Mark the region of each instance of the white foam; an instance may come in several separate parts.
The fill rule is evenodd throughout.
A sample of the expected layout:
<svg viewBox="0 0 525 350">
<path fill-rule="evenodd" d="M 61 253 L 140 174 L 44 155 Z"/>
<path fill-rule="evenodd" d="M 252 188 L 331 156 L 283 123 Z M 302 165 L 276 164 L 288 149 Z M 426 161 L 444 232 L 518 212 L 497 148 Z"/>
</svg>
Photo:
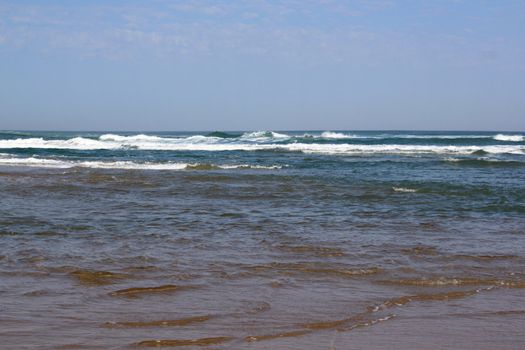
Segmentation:
<svg viewBox="0 0 525 350">
<path fill-rule="evenodd" d="M 425 134 L 421 135 L 409 134 L 401 134 L 393 135 L 385 134 L 379 138 L 392 138 L 415 139 L 476 139 L 491 138 L 491 136 L 483 135 L 441 135 Z"/>
<path fill-rule="evenodd" d="M 455 162 L 470 161 L 474 160 L 481 161 L 497 163 L 501 163 L 512 162 L 511 160 L 501 159 L 486 157 L 466 158 L 462 158 L 446 157 L 442 159 L 442 160 L 446 162 Z"/>
<path fill-rule="evenodd" d="M 245 135 L 243 140 L 224 139 L 199 135 L 185 138 L 161 138 L 160 142 L 152 139 L 144 140 L 142 136 L 136 139 L 132 137 L 125 137 L 120 142 L 113 136 L 107 136 L 103 139 L 93 139 L 78 137 L 66 140 L 45 140 L 41 138 L 22 138 L 11 140 L 0 140 L 0 149 L 21 148 L 62 149 L 85 150 L 96 150 L 109 149 L 113 150 L 133 148 L 143 150 L 190 151 L 247 151 L 270 150 L 280 150 L 296 152 L 342 155 L 367 154 L 402 154 L 406 155 L 423 154 L 443 154 L 454 155 L 469 154 L 480 151 L 494 154 L 507 153 L 512 154 L 525 155 L 525 146 L 521 145 L 464 146 L 440 145 L 366 144 L 340 144 L 272 143 L 273 139 L 261 134 Z"/>
<path fill-rule="evenodd" d="M 453 154 L 457 155 L 462 154 L 471 154 L 475 152 L 482 151 L 495 154 L 502 153 L 506 153 L 524 155 L 525 147 L 521 146 L 461 146 L 439 145 L 398 145 L 400 144 L 384 145 L 380 144 L 376 145 L 340 144 L 309 144 L 295 143 L 297 144 L 279 145 L 275 145 L 279 148 L 294 151 L 300 151 L 306 153 L 314 153 L 337 154 L 345 155 L 362 154 L 401 154 L 405 155 L 424 154 Z"/>
<path fill-rule="evenodd" d="M 463 160 L 459 158 L 450 157 L 446 157 L 442 159 L 444 160 L 442 161 L 453 162 L 459 162 Z"/>
<path fill-rule="evenodd" d="M 323 138 L 330 139 L 344 139 L 353 138 L 356 136 L 354 135 L 350 135 L 336 132 L 326 131 L 321 134 L 322 139 Z"/>
<path fill-rule="evenodd" d="M 153 136 L 142 134 L 130 136 L 124 136 L 113 134 L 104 134 L 99 137 L 99 140 L 104 141 L 111 141 L 124 142 L 131 141 L 160 142 L 164 141 L 169 140 L 168 138 L 164 138 L 157 136 Z"/>
<path fill-rule="evenodd" d="M 223 138 L 205 136 L 203 135 L 194 135 L 192 136 L 175 138 L 171 137 L 166 137 L 152 136 L 143 134 L 130 136 L 124 136 L 112 134 L 105 134 L 100 136 L 98 140 L 105 141 L 116 142 L 124 144 L 133 145 L 138 143 L 151 144 L 170 144 L 193 143 L 215 143 L 220 142 Z"/>
<path fill-rule="evenodd" d="M 0 148 L 36 148 L 51 149 L 49 148 L 64 149 L 93 150 L 98 149 L 115 149 L 122 148 L 122 144 L 115 142 L 104 142 L 96 140 L 78 137 L 66 140 L 45 140 L 42 138 L 22 138 L 11 140 L 0 140 Z"/>
<path fill-rule="evenodd" d="M 504 141 L 519 142 L 523 142 L 525 138 L 524 137 L 523 135 L 512 135 L 498 134 L 493 137 L 495 139 L 493 140 Z"/>
<path fill-rule="evenodd" d="M 0 158 L 0 165 L 15 166 L 26 166 L 35 167 L 56 168 L 69 168 L 72 166 L 67 162 L 50 159 L 43 159 L 31 157 L 27 158 Z"/>
<path fill-rule="evenodd" d="M 286 134 L 283 134 L 275 132 L 272 131 L 271 133 L 273 138 L 290 138 L 290 136 Z"/>
<path fill-rule="evenodd" d="M 255 132 L 251 132 L 245 133 L 239 138 L 242 140 L 260 142 L 269 141 L 273 139 L 278 139 L 282 140 L 291 138 L 290 137 L 289 135 L 279 133 L 271 131 L 257 131 Z"/>
<path fill-rule="evenodd" d="M 216 167 L 218 167 L 222 169 L 258 169 L 269 170 L 282 169 L 282 166 L 278 165 L 265 166 L 261 165 L 220 165 Z"/>
<path fill-rule="evenodd" d="M 74 161 L 51 159 L 30 157 L 26 158 L 14 158 L 0 158 L 0 165 L 7 166 L 37 167 L 42 168 L 52 168 L 65 169 L 78 167 L 83 168 L 108 169 L 141 170 L 177 170 L 194 169 L 199 166 L 207 166 L 208 164 L 186 163 L 178 163 L 174 162 L 160 163 L 147 162 L 141 163 L 129 161 Z M 270 170 L 281 169 L 283 166 L 275 165 L 268 166 L 258 165 L 241 164 L 225 165 L 219 165 L 209 164 L 209 167 L 219 169 L 263 169 Z"/>
<path fill-rule="evenodd" d="M 139 163 L 128 161 L 116 161 L 112 162 L 94 161 L 83 161 L 85 162 L 73 163 L 72 162 L 71 167 L 97 168 L 104 169 L 117 169 L 140 170 L 182 170 L 187 168 L 188 164 L 184 163 Z"/>
<path fill-rule="evenodd" d="M 414 193 L 418 191 L 415 189 L 400 187 L 392 187 L 392 189 L 396 192 L 397 192 Z"/>
</svg>

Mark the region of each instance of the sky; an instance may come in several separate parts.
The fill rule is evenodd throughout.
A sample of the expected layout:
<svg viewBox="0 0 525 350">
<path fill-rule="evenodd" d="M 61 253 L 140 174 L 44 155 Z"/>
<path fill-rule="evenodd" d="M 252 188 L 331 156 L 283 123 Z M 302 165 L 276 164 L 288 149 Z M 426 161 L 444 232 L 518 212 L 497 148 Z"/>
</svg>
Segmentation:
<svg viewBox="0 0 525 350">
<path fill-rule="evenodd" d="M 139 1 L 68 0 L 12 1 L 0 0 L 0 130 L 110 130 L 119 131 L 262 130 L 525 130 L 525 0 L 476 1 L 448 0 L 423 1 L 407 0 L 323 0 L 175 1 L 161 0 Z"/>
</svg>

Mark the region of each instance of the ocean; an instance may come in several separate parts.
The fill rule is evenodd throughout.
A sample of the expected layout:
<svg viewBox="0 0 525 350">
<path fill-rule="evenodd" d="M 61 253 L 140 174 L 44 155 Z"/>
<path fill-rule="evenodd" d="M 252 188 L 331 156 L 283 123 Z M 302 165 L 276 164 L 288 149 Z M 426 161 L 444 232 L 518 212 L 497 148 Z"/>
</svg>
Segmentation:
<svg viewBox="0 0 525 350">
<path fill-rule="evenodd" d="M 521 349 L 525 341 L 525 132 L 323 131 L 172 132 L 25 132 L 4 131 L 0 133 L 0 349 L 126 349 L 166 347 L 238 349 Z"/>
</svg>

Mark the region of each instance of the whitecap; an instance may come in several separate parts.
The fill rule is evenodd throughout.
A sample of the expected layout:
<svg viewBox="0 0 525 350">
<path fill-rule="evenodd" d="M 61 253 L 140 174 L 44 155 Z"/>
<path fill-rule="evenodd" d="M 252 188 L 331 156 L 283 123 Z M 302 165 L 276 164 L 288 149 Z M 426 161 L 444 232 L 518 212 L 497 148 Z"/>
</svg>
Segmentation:
<svg viewBox="0 0 525 350">
<path fill-rule="evenodd" d="M 189 165 L 186 163 L 150 163 L 148 162 L 144 163 L 140 163 L 129 161 L 115 161 L 111 162 L 105 161 L 85 161 L 77 163 L 72 162 L 71 167 L 95 168 L 104 169 L 113 169 L 136 170 L 181 170 L 185 169 Z"/>
<path fill-rule="evenodd" d="M 154 136 L 142 134 L 129 136 L 124 136 L 113 134 L 104 134 L 100 136 L 99 135 L 99 140 L 104 141 L 113 141 L 122 142 L 133 141 L 137 141 L 156 142 L 169 141 L 169 139 L 167 138 L 163 138 L 158 136 Z"/>
<path fill-rule="evenodd" d="M 0 140 L 0 148 L 30 148 L 53 149 L 68 149 L 85 150 L 108 149 L 117 149 L 123 146 L 121 143 L 115 142 L 107 142 L 85 138 L 79 137 L 68 139 L 69 140 L 45 140 L 42 138 L 20 138 L 12 140 Z"/>
<path fill-rule="evenodd" d="M 460 146 L 426 145 L 411 145 L 389 144 L 368 145 L 346 144 L 309 144 L 295 143 L 297 144 L 279 145 L 274 145 L 281 149 L 285 149 L 291 151 L 300 151 L 304 153 L 317 153 L 345 155 L 364 154 L 396 154 L 409 155 L 432 154 L 452 154 L 457 155 L 462 154 L 466 155 L 481 151 L 495 154 L 504 153 L 524 155 L 525 147 L 519 146 Z"/>
<path fill-rule="evenodd" d="M 243 134 L 240 138 L 241 140 L 258 141 L 267 141 L 273 139 L 287 139 L 291 137 L 288 135 L 275 132 L 271 131 L 256 131 L 254 132 L 248 132 Z"/>
<path fill-rule="evenodd" d="M 27 166 L 32 167 L 53 168 L 68 168 L 73 167 L 67 162 L 51 159 L 43 159 L 30 157 L 28 158 L 0 158 L 0 165 L 9 166 Z"/>
<path fill-rule="evenodd" d="M 523 142 L 525 138 L 524 137 L 523 135 L 510 135 L 502 134 L 498 134 L 493 137 L 493 139 L 499 141 L 504 141 L 519 142 Z"/>
<path fill-rule="evenodd" d="M 274 139 L 269 138 L 268 136 L 262 137 L 258 134 L 245 135 L 243 140 L 227 140 L 199 135 L 178 139 L 164 139 L 160 142 L 131 140 L 127 139 L 123 141 L 104 141 L 97 139 L 91 139 L 79 137 L 67 140 L 45 140 L 41 138 L 22 138 L 11 140 L 0 140 L 0 149 L 19 148 L 91 150 L 106 149 L 127 149 L 177 151 L 245 151 L 278 150 L 297 152 L 320 154 L 347 155 L 372 154 L 394 154 L 411 155 L 434 154 L 465 155 L 477 152 L 484 152 L 494 154 L 508 153 L 510 154 L 525 155 L 525 146 L 521 145 L 464 146 L 442 145 L 367 144 L 328 144 L 306 143 L 273 143 Z"/>
<path fill-rule="evenodd" d="M 272 131 L 271 134 L 273 138 L 290 138 L 290 136 L 289 135 L 275 132 Z"/>
<path fill-rule="evenodd" d="M 83 168 L 106 169 L 141 170 L 174 170 L 197 169 L 200 167 L 207 169 L 222 169 L 226 170 L 235 169 L 250 169 L 271 170 L 282 169 L 281 165 L 271 165 L 267 166 L 261 165 L 239 164 L 227 164 L 223 165 L 191 163 L 173 162 L 158 163 L 152 162 L 115 161 L 78 161 L 28 157 L 29 158 L 7 157 L 4 156 L 0 158 L 0 165 L 7 166 L 35 167 L 44 168 L 52 168 L 65 169 L 78 167 Z"/>
<path fill-rule="evenodd" d="M 323 138 L 330 139 L 343 139 L 352 138 L 356 136 L 354 135 L 349 135 L 342 133 L 327 131 L 326 131 L 321 134 L 322 139 Z"/>
<path fill-rule="evenodd" d="M 265 166 L 261 165 L 220 165 L 216 167 L 218 167 L 222 169 L 252 169 L 271 170 L 282 169 L 282 166 L 278 165 Z"/>
<path fill-rule="evenodd" d="M 418 191 L 416 189 L 400 187 L 392 187 L 392 189 L 396 192 L 397 192 L 414 193 Z"/>
<path fill-rule="evenodd" d="M 453 140 L 458 139 L 478 139 L 491 138 L 491 136 L 483 135 L 446 135 L 423 134 L 401 134 L 391 135 L 385 134 L 380 138 L 392 138 L 415 139 L 449 139 Z"/>
</svg>

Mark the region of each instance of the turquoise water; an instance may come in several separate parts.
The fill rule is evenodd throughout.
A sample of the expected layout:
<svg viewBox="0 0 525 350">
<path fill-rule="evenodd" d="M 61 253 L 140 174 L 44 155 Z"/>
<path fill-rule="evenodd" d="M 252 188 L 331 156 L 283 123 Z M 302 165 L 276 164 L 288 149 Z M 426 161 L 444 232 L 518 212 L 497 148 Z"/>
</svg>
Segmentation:
<svg viewBox="0 0 525 350">
<path fill-rule="evenodd" d="M 403 348 L 408 349 L 445 348 L 518 349 L 523 342 L 525 270 L 525 132 L 299 131 L 265 132 L 126 133 L 0 132 L 0 295 L 1 301 L 0 340 L 11 348 L 131 348 L 154 345 L 198 345 L 229 349 Z M 464 337 L 473 328 L 485 330 L 475 338 Z"/>
</svg>

